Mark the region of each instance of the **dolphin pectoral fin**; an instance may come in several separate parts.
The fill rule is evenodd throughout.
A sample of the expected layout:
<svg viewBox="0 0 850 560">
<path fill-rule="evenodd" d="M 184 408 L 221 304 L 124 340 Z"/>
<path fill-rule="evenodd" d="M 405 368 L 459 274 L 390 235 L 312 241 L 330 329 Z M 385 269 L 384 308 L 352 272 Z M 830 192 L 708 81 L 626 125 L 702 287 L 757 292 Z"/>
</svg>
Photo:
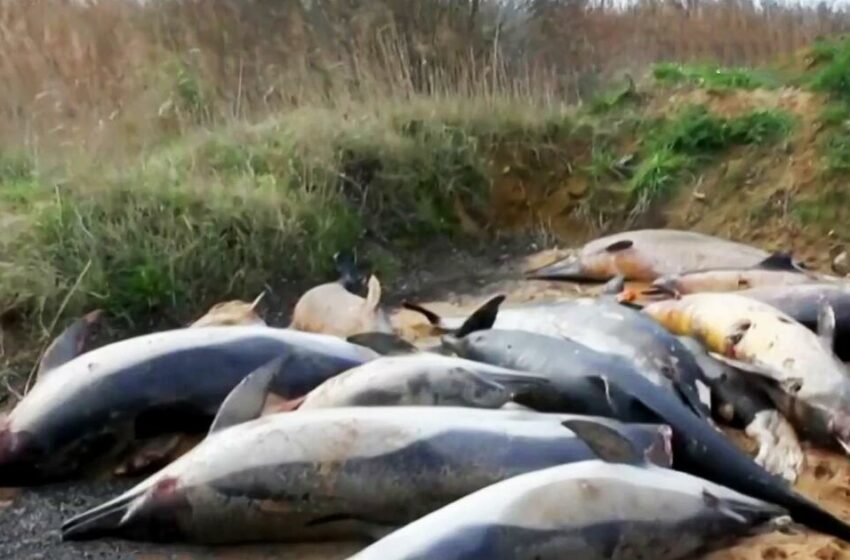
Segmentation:
<svg viewBox="0 0 850 560">
<path fill-rule="evenodd" d="M 625 275 L 617 275 L 603 285 L 600 292 L 601 295 L 616 295 L 621 293 L 624 288 L 625 284 Z"/>
<path fill-rule="evenodd" d="M 672 385 L 675 392 L 682 402 L 699 417 L 709 422 L 711 416 L 709 407 L 700 400 L 700 395 L 696 387 L 684 383 L 676 380 L 672 380 Z"/>
<path fill-rule="evenodd" d="M 819 305 L 817 320 L 817 334 L 826 349 L 832 352 L 834 347 L 835 332 L 836 324 L 836 319 L 834 310 L 830 304 L 823 299 Z"/>
<path fill-rule="evenodd" d="M 764 410 L 755 414 L 754 419 L 745 427 L 745 433 L 756 441 L 759 447 L 755 462 L 772 474 L 780 476 L 790 483 L 794 483 L 804 467 L 805 457 L 794 428 L 777 410 Z"/>
<path fill-rule="evenodd" d="M 386 356 L 410 354 L 420 352 L 417 347 L 399 336 L 394 334 L 379 332 L 367 332 L 349 336 L 345 339 L 351 343 L 369 348 L 382 355 Z"/>
<path fill-rule="evenodd" d="M 158 436 L 147 442 L 113 470 L 114 474 L 118 476 L 135 476 L 152 471 L 158 467 L 166 465 L 175 455 L 182 442 L 182 435 L 178 434 Z"/>
<path fill-rule="evenodd" d="M 601 459 L 608 462 L 619 463 L 639 464 L 644 463 L 644 459 L 631 442 L 613 429 L 596 422 L 578 419 L 565 420 L 562 425 L 573 432 Z"/>
<path fill-rule="evenodd" d="M 210 434 L 228 427 L 255 419 L 261 415 L 270 386 L 274 378 L 283 367 L 289 357 L 279 357 L 268 362 L 248 375 L 230 392 L 221 405 L 209 431 Z"/>
<path fill-rule="evenodd" d="M 470 315 L 455 333 L 456 337 L 461 338 L 473 332 L 490 329 L 496 321 L 500 306 L 507 297 L 504 295 L 499 295 L 492 298 L 486 302 Z"/>
<path fill-rule="evenodd" d="M 61 333 L 53 340 L 42 355 L 37 372 L 37 379 L 41 379 L 51 371 L 68 362 L 82 354 L 91 328 L 95 324 L 100 320 L 103 311 L 98 309 L 91 312 L 82 317 L 75 320 Z"/>
<path fill-rule="evenodd" d="M 725 498 L 717 496 L 707 489 L 703 489 L 702 497 L 706 506 L 721 513 L 726 516 L 740 523 L 753 524 L 755 520 L 765 521 L 785 515 L 787 515 L 787 510 L 780 506 L 765 502 L 760 504 L 749 501 L 743 501 L 732 498 Z"/>
</svg>

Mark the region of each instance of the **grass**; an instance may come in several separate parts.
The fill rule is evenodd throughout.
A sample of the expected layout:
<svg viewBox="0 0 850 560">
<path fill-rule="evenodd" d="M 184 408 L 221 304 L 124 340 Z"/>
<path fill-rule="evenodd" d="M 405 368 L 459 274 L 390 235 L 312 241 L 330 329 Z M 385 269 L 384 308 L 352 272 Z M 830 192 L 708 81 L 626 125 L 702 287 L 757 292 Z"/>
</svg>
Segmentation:
<svg viewBox="0 0 850 560">
<path fill-rule="evenodd" d="M 765 70 L 739 67 L 724 67 L 713 64 L 692 64 L 660 63 L 653 66 L 652 73 L 655 80 L 661 84 L 672 85 L 689 84 L 713 90 L 743 89 L 750 90 L 758 88 L 770 89 L 778 87 L 781 83 L 778 78 Z"/>
<path fill-rule="evenodd" d="M 214 302 L 234 297 L 246 298 L 284 280 L 318 278 L 330 272 L 332 253 L 363 242 L 363 236 L 397 247 L 416 246 L 435 236 L 459 234 L 455 200 L 479 209 L 490 185 L 490 159 L 494 153 L 517 145 L 545 147 L 571 135 L 570 117 L 564 112 L 515 103 L 478 100 L 455 104 L 423 100 L 373 111 L 368 106 L 342 111 L 331 109 L 301 109 L 258 126 L 235 127 L 157 151 L 133 167 L 103 176 L 79 176 L 54 191 L 48 181 L 12 173 L 2 176 L 0 192 L 12 192 L 20 181 L 34 181 L 27 204 L 10 215 L 22 217 L 27 226 L 6 241 L 5 252 L 19 281 L 0 284 L 0 307 L 27 316 L 50 317 L 84 269 L 88 270 L 67 309 L 72 314 L 97 306 L 105 309 L 131 331 L 149 327 L 154 316 L 180 322 Z"/>
<path fill-rule="evenodd" d="M 774 143 L 789 134 L 793 126 L 793 118 L 787 113 L 775 110 L 757 110 L 729 118 L 718 117 L 702 105 L 693 105 L 683 109 L 671 118 L 663 118 L 645 123 L 643 133 L 645 139 L 642 144 L 640 162 L 627 186 L 637 203 L 638 208 L 644 209 L 663 196 L 669 195 L 687 173 L 733 146 L 748 146 Z"/>
</svg>

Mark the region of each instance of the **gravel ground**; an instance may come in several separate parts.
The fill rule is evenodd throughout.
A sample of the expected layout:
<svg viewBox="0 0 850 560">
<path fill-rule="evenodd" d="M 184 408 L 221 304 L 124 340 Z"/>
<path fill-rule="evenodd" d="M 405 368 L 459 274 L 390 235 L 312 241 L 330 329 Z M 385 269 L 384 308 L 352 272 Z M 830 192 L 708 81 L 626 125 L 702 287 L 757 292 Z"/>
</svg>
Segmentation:
<svg viewBox="0 0 850 560">
<path fill-rule="evenodd" d="M 354 543 L 340 543 L 316 545 L 289 545 L 222 547 L 201 547 L 181 545 L 160 545 L 147 543 L 115 540 L 102 540 L 87 542 L 61 542 L 59 528 L 64 520 L 113 497 L 132 486 L 130 481 L 100 481 L 22 490 L 12 489 L 0 489 L 0 559 L 35 560 L 122 559 L 155 560 L 234 560 L 238 559 L 255 560 L 340 560 L 346 558 L 360 548 Z"/>
</svg>

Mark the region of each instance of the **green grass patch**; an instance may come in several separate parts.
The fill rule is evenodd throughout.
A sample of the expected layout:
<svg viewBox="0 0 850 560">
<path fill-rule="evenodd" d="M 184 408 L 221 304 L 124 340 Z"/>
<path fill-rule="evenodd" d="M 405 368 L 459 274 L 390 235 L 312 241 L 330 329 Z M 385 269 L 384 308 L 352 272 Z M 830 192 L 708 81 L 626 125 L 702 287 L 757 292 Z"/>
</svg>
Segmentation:
<svg viewBox="0 0 850 560">
<path fill-rule="evenodd" d="M 826 171 L 830 173 L 846 174 L 850 172 L 850 130 L 843 128 L 829 135 L 824 143 L 825 161 Z"/>
<path fill-rule="evenodd" d="M 184 321 L 218 300 L 253 297 L 267 286 L 332 274 L 332 253 L 359 244 L 365 234 L 397 247 L 420 245 L 431 237 L 460 233 L 454 206 L 456 198 L 473 208 L 481 207 L 490 188 L 493 154 L 518 149 L 541 153 L 552 150 L 572 134 L 571 118 L 563 112 L 517 103 L 484 101 L 452 104 L 431 100 L 381 108 L 379 113 L 366 107 L 350 107 L 345 110 L 305 109 L 291 112 L 258 126 L 238 127 L 184 140 L 143 159 L 138 165 L 72 177 L 56 188 L 46 179 L 13 166 L 0 177 L 0 191 L 9 196 L 31 182 L 38 197 L 6 218 L 21 226 L 2 240 L 4 281 L 0 286 L 0 312 L 12 309 L 50 321 L 68 292 L 78 283 L 65 312 L 72 315 L 97 306 L 106 309 L 132 330 L 148 328 L 152 322 Z M 393 270 L 393 263 L 383 263 L 382 270 Z"/>
<path fill-rule="evenodd" d="M 652 75 L 657 82 L 669 85 L 692 84 L 701 87 L 718 90 L 737 89 L 775 88 L 782 84 L 780 80 L 774 75 L 763 69 L 757 69 L 734 67 L 724 67 L 708 64 L 689 64 L 661 63 L 653 66 Z"/>
<path fill-rule="evenodd" d="M 810 52 L 810 69 L 803 77 L 803 83 L 813 89 L 827 94 L 842 101 L 850 101 L 850 39 L 843 38 L 830 40 L 822 40 L 815 43 Z"/>
<path fill-rule="evenodd" d="M 723 151 L 735 146 L 759 145 L 773 143 L 787 136 L 793 127 L 793 117 L 786 112 L 765 110 L 755 111 L 731 118 L 724 118 L 712 113 L 704 106 L 697 105 L 686 107 L 671 118 L 664 118 L 645 123 L 642 133 L 644 138 L 640 151 L 640 161 L 627 187 L 640 207 L 645 208 L 660 197 L 669 194 L 679 184 L 686 173 L 693 170 L 699 165 L 712 160 Z"/>
</svg>

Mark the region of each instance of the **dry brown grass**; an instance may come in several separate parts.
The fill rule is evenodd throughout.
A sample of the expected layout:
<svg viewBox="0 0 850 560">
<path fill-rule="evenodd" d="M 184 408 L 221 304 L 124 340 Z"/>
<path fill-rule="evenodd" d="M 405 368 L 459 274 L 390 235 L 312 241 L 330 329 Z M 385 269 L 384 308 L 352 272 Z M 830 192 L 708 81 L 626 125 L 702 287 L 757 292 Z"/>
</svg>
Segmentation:
<svg viewBox="0 0 850 560">
<path fill-rule="evenodd" d="M 472 18 L 473 1 L 449 0 L 316 1 L 286 0 L 153 0 L 141 5 L 128 0 L 69 1 L 65 0 L 8 0 L 0 3 L 0 144 L 43 155 L 77 150 L 112 158 L 162 141 L 191 127 L 213 125 L 231 119 L 253 118 L 294 106 L 406 97 L 417 93 L 476 96 L 497 94 L 551 101 L 583 97 L 620 71 L 639 71 L 652 61 L 709 59 L 729 65 L 747 65 L 775 59 L 810 43 L 815 36 L 845 29 L 847 18 L 829 10 L 781 8 L 761 12 L 748 2 L 687 0 L 689 5 L 643 0 L 626 10 L 613 10 L 604 3 L 521 1 L 524 17 L 498 11 L 495 5 L 484 0 Z"/>
</svg>

